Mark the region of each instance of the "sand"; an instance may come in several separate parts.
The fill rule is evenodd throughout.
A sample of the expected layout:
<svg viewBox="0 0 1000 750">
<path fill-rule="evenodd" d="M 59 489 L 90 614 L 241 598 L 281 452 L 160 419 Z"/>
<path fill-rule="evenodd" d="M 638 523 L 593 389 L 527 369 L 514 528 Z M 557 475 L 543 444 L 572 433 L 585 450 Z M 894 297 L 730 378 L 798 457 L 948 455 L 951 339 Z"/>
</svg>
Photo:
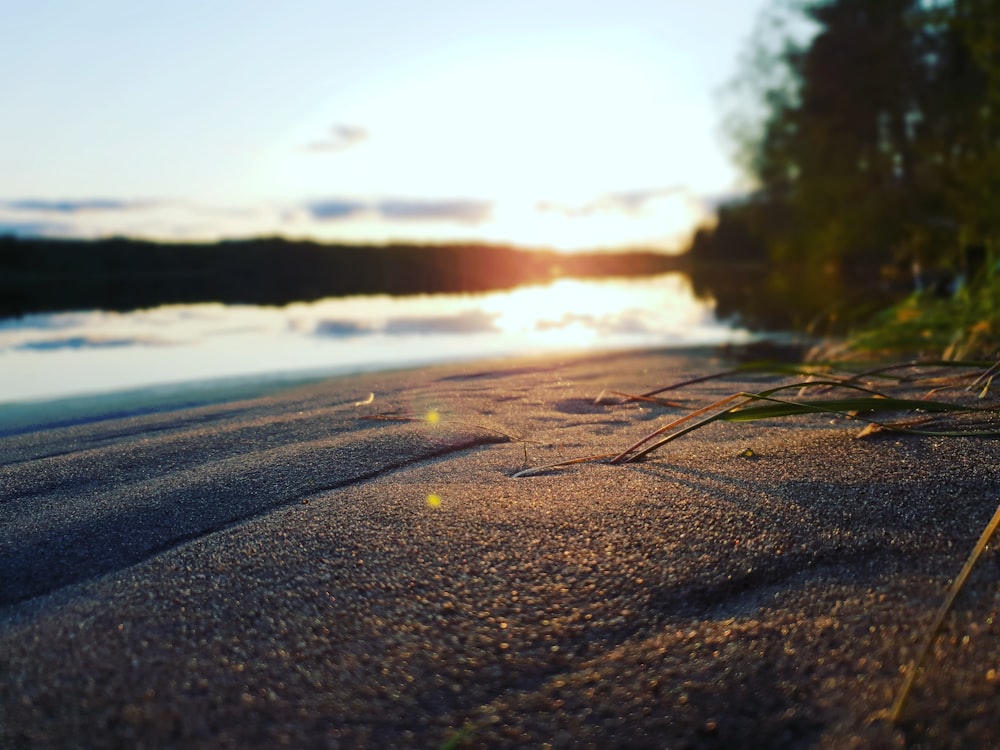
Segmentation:
<svg viewBox="0 0 1000 750">
<path fill-rule="evenodd" d="M 646 351 L 474 363 L 340 378 L 266 397 L 0 437 L 0 747 L 784 747 L 985 747 L 1000 737 L 1000 559 L 988 552 L 955 605 L 897 724 L 884 718 L 933 612 L 1000 500 L 1000 441 L 894 435 L 857 440 L 859 424 L 820 416 L 776 421 L 768 425 L 714 424 L 669 445 L 640 464 L 584 463 L 530 477 L 513 478 L 520 468 L 624 448 L 680 412 L 599 395 L 606 389 L 637 393 L 731 365 L 707 351 Z M 670 394 L 688 410 L 739 390 L 760 390 L 766 380 L 745 375 L 704 382 Z"/>
</svg>

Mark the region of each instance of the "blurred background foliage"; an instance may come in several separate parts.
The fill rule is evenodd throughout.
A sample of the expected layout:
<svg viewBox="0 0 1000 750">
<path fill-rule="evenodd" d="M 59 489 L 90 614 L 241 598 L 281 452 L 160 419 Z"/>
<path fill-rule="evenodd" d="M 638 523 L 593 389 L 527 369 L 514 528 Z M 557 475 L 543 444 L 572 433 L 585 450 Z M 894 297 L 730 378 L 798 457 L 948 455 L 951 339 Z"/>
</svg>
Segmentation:
<svg viewBox="0 0 1000 750">
<path fill-rule="evenodd" d="M 748 194 L 721 205 L 716 225 L 698 230 L 689 249 L 696 292 L 717 298 L 720 314 L 766 328 L 792 327 L 817 333 L 852 333 L 857 346 L 935 349 L 944 342 L 952 355 L 995 354 L 1000 334 L 997 299 L 1000 294 L 1000 6 L 998 0 L 826 0 L 821 2 L 777 0 L 766 9 L 729 94 L 726 132 L 747 178 Z"/>
</svg>

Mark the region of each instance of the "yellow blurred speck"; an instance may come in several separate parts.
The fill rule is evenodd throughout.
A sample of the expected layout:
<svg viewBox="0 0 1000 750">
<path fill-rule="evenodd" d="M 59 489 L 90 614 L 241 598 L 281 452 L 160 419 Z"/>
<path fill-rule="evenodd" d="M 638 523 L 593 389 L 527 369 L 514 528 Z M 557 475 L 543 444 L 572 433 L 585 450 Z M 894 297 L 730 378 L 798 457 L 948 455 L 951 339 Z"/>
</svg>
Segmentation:
<svg viewBox="0 0 1000 750">
<path fill-rule="evenodd" d="M 426 420 L 429 424 L 434 425 L 440 421 L 440 417 L 439 413 L 435 410 L 429 410 L 426 416 Z"/>
<path fill-rule="evenodd" d="M 435 508 L 441 506 L 441 498 L 436 494 L 431 494 L 426 497 L 426 502 L 429 507 Z"/>
</svg>

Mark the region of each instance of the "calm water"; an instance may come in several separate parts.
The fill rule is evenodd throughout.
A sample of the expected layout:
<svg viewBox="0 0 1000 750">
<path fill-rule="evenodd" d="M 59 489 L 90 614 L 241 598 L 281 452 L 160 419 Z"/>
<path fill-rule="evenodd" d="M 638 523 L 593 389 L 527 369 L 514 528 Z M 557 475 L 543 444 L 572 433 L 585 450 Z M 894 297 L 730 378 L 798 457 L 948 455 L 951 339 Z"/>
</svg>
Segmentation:
<svg viewBox="0 0 1000 750">
<path fill-rule="evenodd" d="M 548 285 L 490 294 L 399 297 L 348 297 L 274 308 L 212 304 L 167 306 L 128 313 L 93 311 L 31 316 L 0 321 L 0 405 L 224 378 L 265 378 L 344 373 L 464 359 L 538 352 L 700 344 L 742 340 L 747 334 L 717 322 L 711 305 L 694 298 L 685 275 L 667 274 L 643 279 L 560 280 Z"/>
</svg>

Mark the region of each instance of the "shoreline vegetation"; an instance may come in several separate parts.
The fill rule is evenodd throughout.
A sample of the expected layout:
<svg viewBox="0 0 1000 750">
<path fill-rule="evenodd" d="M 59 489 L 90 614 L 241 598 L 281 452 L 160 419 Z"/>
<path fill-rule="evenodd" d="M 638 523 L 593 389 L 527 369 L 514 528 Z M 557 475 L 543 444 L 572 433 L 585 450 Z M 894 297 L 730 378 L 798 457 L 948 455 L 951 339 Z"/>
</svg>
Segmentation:
<svg viewBox="0 0 1000 750">
<path fill-rule="evenodd" d="M 748 193 L 720 205 L 715 224 L 697 231 L 690 248 L 695 294 L 716 296 L 721 316 L 734 310 L 746 326 L 773 326 L 776 313 L 799 329 L 845 336 L 855 351 L 897 350 L 963 356 L 995 356 L 1000 335 L 1000 182 L 1000 53 L 1000 13 L 995 3 L 957 0 L 932 4 L 913 0 L 816 0 L 802 3 L 773 0 L 765 7 L 729 92 L 729 112 L 724 126 L 748 186 Z M 713 266 L 756 268 L 738 277 L 698 278 Z"/>
<path fill-rule="evenodd" d="M 427 245 L 410 244 L 352 245 L 290 240 L 278 237 L 201 243 L 173 243 L 124 238 L 85 240 L 0 236 L 0 317 L 98 308 L 120 312 L 167 304 L 213 302 L 275 306 L 330 297 L 383 294 L 397 295 L 496 291 L 563 278 L 636 277 L 686 269 L 685 257 L 652 251 L 569 253 L 478 243 Z"/>
</svg>

